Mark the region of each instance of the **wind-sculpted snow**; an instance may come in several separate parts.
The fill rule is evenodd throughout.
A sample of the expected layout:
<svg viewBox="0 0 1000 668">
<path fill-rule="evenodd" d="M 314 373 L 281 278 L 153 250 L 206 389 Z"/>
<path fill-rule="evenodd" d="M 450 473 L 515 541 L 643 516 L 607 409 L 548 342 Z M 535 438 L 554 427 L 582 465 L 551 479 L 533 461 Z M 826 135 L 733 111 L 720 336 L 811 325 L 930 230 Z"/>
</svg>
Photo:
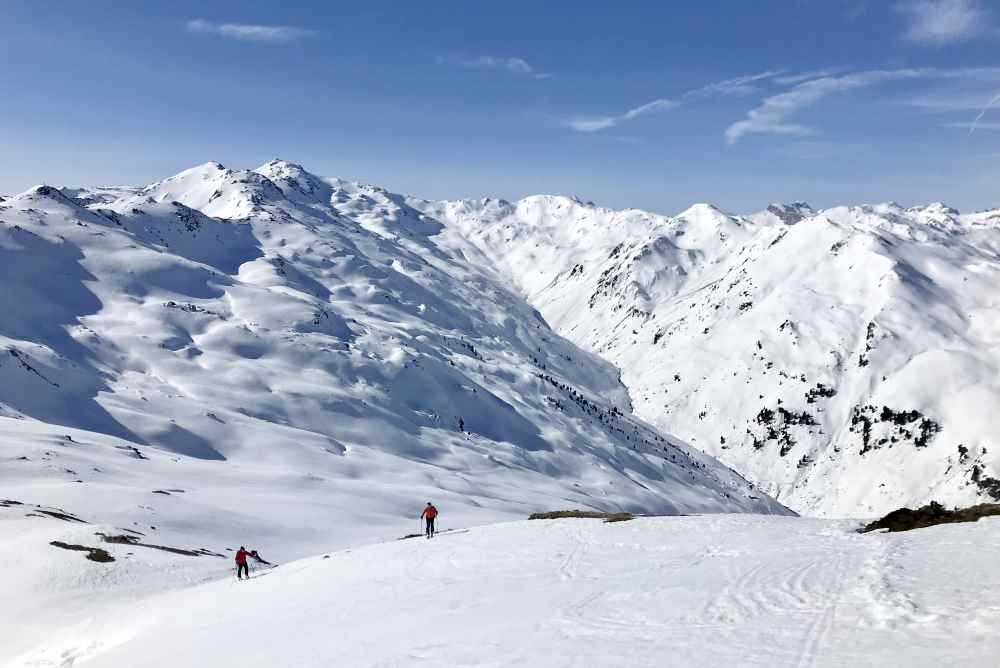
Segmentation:
<svg viewBox="0 0 1000 668">
<path fill-rule="evenodd" d="M 638 211 L 612 211 L 567 198 L 538 196 L 511 203 L 493 200 L 446 202 L 409 201 L 411 206 L 448 225 L 440 244 L 485 258 L 536 306 L 556 331 L 619 366 L 639 416 L 713 454 L 800 512 L 838 515 L 874 514 L 930 500 L 962 505 L 995 498 L 1000 484 L 1000 269 L 1000 212 L 963 215 L 941 203 L 906 209 L 893 204 L 814 210 L 804 203 L 771 206 L 759 214 L 735 217 L 703 203 L 671 218 Z"/>
</svg>

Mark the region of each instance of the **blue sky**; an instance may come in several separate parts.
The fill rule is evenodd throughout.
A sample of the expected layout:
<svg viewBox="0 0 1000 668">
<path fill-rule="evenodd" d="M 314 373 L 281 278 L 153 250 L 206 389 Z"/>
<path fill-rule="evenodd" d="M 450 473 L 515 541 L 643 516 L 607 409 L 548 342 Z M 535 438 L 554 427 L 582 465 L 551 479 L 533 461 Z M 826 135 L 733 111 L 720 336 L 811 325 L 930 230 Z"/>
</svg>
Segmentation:
<svg viewBox="0 0 1000 668">
<path fill-rule="evenodd" d="M 755 211 L 770 201 L 807 200 L 815 206 L 893 200 L 907 205 L 941 199 L 964 210 L 1000 206 L 1000 108 L 986 108 L 1000 91 L 1000 5 L 984 0 L 815 0 L 640 3 L 552 2 L 296 2 L 46 3 L 6 0 L 0 12 L 0 192 L 17 192 L 41 181 L 59 185 L 151 182 L 210 159 L 235 167 L 253 167 L 275 156 L 293 160 L 318 174 L 377 183 L 397 191 L 436 198 L 566 193 L 613 207 L 636 206 L 670 214 L 700 200 L 734 211 Z"/>
</svg>

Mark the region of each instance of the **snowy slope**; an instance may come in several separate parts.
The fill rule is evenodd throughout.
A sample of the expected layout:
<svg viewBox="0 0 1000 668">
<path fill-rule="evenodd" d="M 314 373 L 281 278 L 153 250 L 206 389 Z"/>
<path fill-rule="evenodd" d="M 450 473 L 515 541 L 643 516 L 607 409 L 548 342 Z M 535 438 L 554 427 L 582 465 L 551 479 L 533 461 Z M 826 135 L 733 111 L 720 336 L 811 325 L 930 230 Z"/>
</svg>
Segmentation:
<svg viewBox="0 0 1000 668">
<path fill-rule="evenodd" d="M 447 225 L 441 245 L 488 258 L 509 283 L 535 305 L 556 331 L 620 367 L 638 416 L 720 458 L 797 511 L 838 516 L 874 514 L 935 499 L 955 505 L 1000 498 L 1000 281 L 1000 212 L 963 215 L 941 204 L 905 209 L 893 204 L 815 210 L 803 203 L 771 206 L 759 214 L 738 217 L 702 203 L 670 218 L 636 210 L 613 211 L 565 197 L 536 196 L 515 202 L 492 200 L 408 203 Z"/>
<path fill-rule="evenodd" d="M 8 565 L 0 574 L 4 620 L 28 620 L 21 632 L 1 643 L 0 661 L 45 636 L 52 624 L 96 611 L 117 600 L 210 578 L 229 569 L 232 548 L 248 542 L 277 562 L 414 531 L 422 504 L 433 499 L 446 527 L 525 517 L 529 512 L 574 507 L 666 513 L 691 512 L 789 512 L 717 461 L 631 416 L 628 394 L 611 364 L 563 339 L 492 271 L 433 240 L 443 227 L 434 221 L 373 215 L 367 207 L 376 197 L 330 185 L 290 163 L 274 160 L 251 172 L 208 163 L 146 187 L 56 189 L 44 185 L 0 202 L 0 535 L 0 554 Z M 103 572 L 105 589 L 97 599 L 87 591 L 85 555 L 49 543 L 109 548 L 98 533 L 196 553 L 191 555 L 129 544 Z"/>
<path fill-rule="evenodd" d="M 434 463 L 450 475 L 513 471 L 553 482 L 553 500 L 650 510 L 722 510 L 779 508 L 756 495 L 737 475 L 628 416 L 629 398 L 613 366 L 557 337 L 533 309 L 474 264 L 441 250 L 427 238 L 441 228 L 435 223 L 378 235 L 331 207 L 332 188 L 295 165 L 274 160 L 255 171 L 232 171 L 212 162 L 143 188 L 61 191 L 43 186 L 7 200 L 0 209 L 0 263 L 5 289 L 2 295 L 0 413 L 114 436 L 202 460 L 286 463 L 301 452 L 322 451 L 331 470 L 338 470 L 366 447 L 411 463 Z"/>
<path fill-rule="evenodd" d="M 852 522 L 797 518 L 719 515 L 645 519 L 609 525 L 596 520 L 522 521 L 442 534 L 432 540 L 396 541 L 322 555 L 283 565 L 244 583 L 224 579 L 105 610 L 103 614 L 54 630 L 44 645 L 24 652 L 11 666 L 82 665 L 106 668 L 150 668 L 182 666 L 506 666 L 732 666 L 768 668 L 886 666 L 987 668 L 1000 652 L 1000 579 L 993 560 L 1000 543 L 1000 521 L 992 518 L 973 524 L 939 526 L 901 534 L 856 534 Z M 92 564 L 86 576 L 98 596 L 102 565 Z"/>
</svg>

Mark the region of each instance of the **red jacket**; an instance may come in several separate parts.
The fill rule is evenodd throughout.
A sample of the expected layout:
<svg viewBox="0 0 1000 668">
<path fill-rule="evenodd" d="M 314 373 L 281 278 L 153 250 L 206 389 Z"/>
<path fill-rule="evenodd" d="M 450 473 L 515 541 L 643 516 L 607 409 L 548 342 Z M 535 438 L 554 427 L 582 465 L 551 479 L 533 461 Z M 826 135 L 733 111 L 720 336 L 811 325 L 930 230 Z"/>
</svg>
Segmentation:
<svg viewBox="0 0 1000 668">
<path fill-rule="evenodd" d="M 427 519 L 434 519 L 438 514 L 438 510 L 432 505 L 425 507 L 424 511 L 421 516 Z"/>
<path fill-rule="evenodd" d="M 247 557 L 249 553 L 242 549 L 236 552 L 235 559 L 236 563 L 244 566 L 247 562 Z"/>
</svg>

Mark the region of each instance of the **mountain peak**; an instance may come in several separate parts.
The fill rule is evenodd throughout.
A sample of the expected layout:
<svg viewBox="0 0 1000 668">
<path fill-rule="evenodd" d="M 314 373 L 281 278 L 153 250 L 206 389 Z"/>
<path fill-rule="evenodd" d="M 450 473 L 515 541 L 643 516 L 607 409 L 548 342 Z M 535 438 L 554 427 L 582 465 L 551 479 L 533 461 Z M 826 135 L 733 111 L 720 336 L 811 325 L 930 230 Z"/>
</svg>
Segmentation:
<svg viewBox="0 0 1000 668">
<path fill-rule="evenodd" d="M 50 197 L 61 200 L 65 200 L 66 196 L 56 187 L 45 185 L 39 185 L 32 189 L 31 193 L 37 196 Z"/>
<path fill-rule="evenodd" d="M 308 173 L 301 164 L 278 158 L 275 158 L 263 164 L 254 170 L 259 173 L 292 174 L 297 176 Z"/>
<path fill-rule="evenodd" d="M 704 219 L 715 220 L 722 218 L 730 218 L 731 216 L 715 205 L 710 203 L 701 202 L 693 204 L 686 209 L 675 216 L 675 218 L 681 218 L 695 221 Z"/>
<path fill-rule="evenodd" d="M 283 192 L 286 197 L 305 199 L 312 201 L 328 202 L 332 193 L 332 187 L 321 178 L 309 172 L 299 164 L 281 159 L 275 158 L 258 167 L 252 171 L 269 179 Z"/>
<path fill-rule="evenodd" d="M 931 213 L 952 216 L 956 216 L 960 215 L 960 211 L 940 201 L 936 201 L 921 207 L 916 207 L 917 210 L 927 213 Z"/>
<path fill-rule="evenodd" d="M 815 210 L 808 203 L 801 201 L 796 201 L 789 203 L 772 203 L 767 206 L 766 211 L 775 216 L 787 225 L 793 225 L 808 217 L 815 215 Z"/>
<path fill-rule="evenodd" d="M 68 204 L 77 205 L 74 201 L 58 188 L 48 185 L 42 184 L 33 187 L 13 197 L 14 200 L 27 199 L 37 199 L 41 198 L 48 199 L 64 204 Z"/>
<path fill-rule="evenodd" d="M 181 171 L 159 182 L 149 185 L 147 189 L 153 188 L 161 184 L 178 182 L 183 183 L 187 183 L 193 181 L 206 181 L 218 178 L 230 172 L 221 163 L 213 161 L 202 163 Z"/>
</svg>

